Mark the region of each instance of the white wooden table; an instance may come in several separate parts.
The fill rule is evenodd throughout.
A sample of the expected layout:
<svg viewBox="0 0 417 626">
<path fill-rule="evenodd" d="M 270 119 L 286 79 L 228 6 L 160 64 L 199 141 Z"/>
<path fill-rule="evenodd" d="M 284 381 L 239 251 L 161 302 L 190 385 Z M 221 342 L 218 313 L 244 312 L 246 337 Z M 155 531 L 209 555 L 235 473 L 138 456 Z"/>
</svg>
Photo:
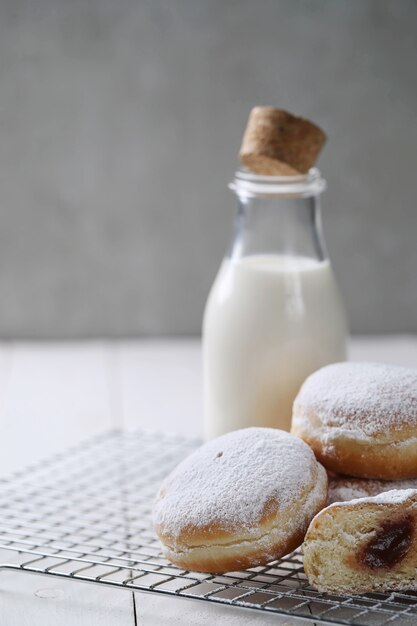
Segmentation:
<svg viewBox="0 0 417 626">
<path fill-rule="evenodd" d="M 202 407 L 201 354 L 199 341 L 189 340 L 152 342 L 32 344 L 0 344 L 0 476 L 75 444 L 97 433 L 113 427 L 133 428 L 146 427 L 200 436 L 202 428 Z M 217 620 L 223 624 L 245 626 L 251 624 L 291 624 L 292 620 L 225 607 L 151 595 L 137 594 L 89 585 L 23 574 L 0 571 L 0 626 L 50 626 L 59 624 L 80 626 L 95 624 L 118 626 L 122 625 L 211 625 Z M 417 336 L 358 338 L 351 342 L 350 358 L 358 360 L 384 361 L 417 367 Z"/>
</svg>

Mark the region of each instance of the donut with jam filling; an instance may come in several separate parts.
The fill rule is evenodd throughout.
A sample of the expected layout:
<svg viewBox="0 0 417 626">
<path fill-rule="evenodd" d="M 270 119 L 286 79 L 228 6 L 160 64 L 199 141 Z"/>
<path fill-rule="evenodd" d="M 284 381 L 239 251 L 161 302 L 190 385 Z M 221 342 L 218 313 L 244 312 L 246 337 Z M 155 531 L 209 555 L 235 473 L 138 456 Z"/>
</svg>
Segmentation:
<svg viewBox="0 0 417 626">
<path fill-rule="evenodd" d="M 364 593 L 374 591 L 384 591 L 417 590 L 417 488 L 416 489 L 394 490 L 371 497 L 335 503 L 320 511 L 312 521 L 307 532 L 304 544 L 304 568 L 311 585 L 322 591 L 337 593 Z"/>
</svg>

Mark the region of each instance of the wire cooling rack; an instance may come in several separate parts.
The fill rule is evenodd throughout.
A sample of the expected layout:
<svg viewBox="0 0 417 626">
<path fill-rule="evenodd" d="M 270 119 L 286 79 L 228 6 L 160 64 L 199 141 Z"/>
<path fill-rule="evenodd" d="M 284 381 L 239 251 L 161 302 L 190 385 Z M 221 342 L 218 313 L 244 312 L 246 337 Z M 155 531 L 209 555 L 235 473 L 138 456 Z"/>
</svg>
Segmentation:
<svg viewBox="0 0 417 626">
<path fill-rule="evenodd" d="M 219 576 L 186 571 L 173 566 L 162 557 L 151 523 L 151 506 L 158 484 L 176 464 L 197 446 L 198 442 L 171 436 L 137 432 L 133 433 L 111 432 L 12 476 L 6 480 L 0 480 L 0 568 L 67 578 L 136 591 L 149 592 L 219 603 L 298 618 L 322 624 L 347 624 L 351 626 L 365 626 L 391 624 L 405 626 L 417 624 L 417 593 L 368 594 L 360 596 L 329 595 L 317 592 L 309 586 L 303 571 L 301 554 L 297 552 L 265 566 Z"/>
</svg>

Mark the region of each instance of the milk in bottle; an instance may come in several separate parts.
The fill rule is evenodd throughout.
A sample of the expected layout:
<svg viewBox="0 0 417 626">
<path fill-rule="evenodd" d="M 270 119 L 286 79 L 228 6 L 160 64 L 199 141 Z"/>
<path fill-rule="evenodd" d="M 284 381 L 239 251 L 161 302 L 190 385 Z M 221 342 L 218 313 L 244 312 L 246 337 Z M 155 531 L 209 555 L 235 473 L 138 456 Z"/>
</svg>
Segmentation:
<svg viewBox="0 0 417 626">
<path fill-rule="evenodd" d="M 263 426 L 290 429 L 293 400 L 305 378 L 316 369 L 329 363 L 346 359 L 347 324 L 339 292 L 325 248 L 321 229 L 319 196 L 325 187 L 325 182 L 316 168 L 307 174 L 298 176 L 261 176 L 244 171 L 237 172 L 232 188 L 238 196 L 239 206 L 232 245 L 222 264 L 207 301 L 203 325 L 203 346 L 205 433 L 208 439 L 245 426 Z"/>
</svg>

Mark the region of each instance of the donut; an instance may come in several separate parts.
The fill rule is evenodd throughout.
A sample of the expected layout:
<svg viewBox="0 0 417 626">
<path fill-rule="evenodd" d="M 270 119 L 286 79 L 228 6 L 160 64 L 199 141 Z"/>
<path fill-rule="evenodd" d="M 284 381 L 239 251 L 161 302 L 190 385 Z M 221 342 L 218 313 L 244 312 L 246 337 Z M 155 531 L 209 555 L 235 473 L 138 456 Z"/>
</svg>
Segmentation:
<svg viewBox="0 0 417 626">
<path fill-rule="evenodd" d="M 311 446 L 320 462 L 332 472 L 364 478 L 393 479 L 417 478 L 417 370 L 403 367 L 382 364 L 345 362 L 327 366 L 317 371 L 306 379 L 294 402 L 291 432 L 300 437 Z"/>
<path fill-rule="evenodd" d="M 268 428 L 248 428 L 228 433 L 205 444 L 180 463 L 164 481 L 156 497 L 153 512 L 154 526 L 166 558 L 179 567 L 195 571 L 221 573 L 262 565 L 288 554 L 301 544 L 311 519 L 325 505 L 327 497 L 327 476 L 325 470 L 316 460 L 312 451 L 303 441 L 284 431 Z"/>
<path fill-rule="evenodd" d="M 417 489 L 394 490 L 372 497 L 353 500 L 349 502 L 333 504 L 321 511 L 312 521 L 307 532 L 303 546 L 304 558 L 304 568 L 310 584 L 320 591 L 332 593 L 360 593 L 409 590 L 417 590 Z"/>
<path fill-rule="evenodd" d="M 363 479 L 339 475 L 330 474 L 328 477 L 329 484 L 328 491 L 328 505 L 337 502 L 345 502 L 355 499 L 377 495 L 395 489 L 399 490 L 410 489 L 417 489 L 417 479 L 413 479 L 392 481 L 385 481 L 373 479 Z"/>
</svg>

